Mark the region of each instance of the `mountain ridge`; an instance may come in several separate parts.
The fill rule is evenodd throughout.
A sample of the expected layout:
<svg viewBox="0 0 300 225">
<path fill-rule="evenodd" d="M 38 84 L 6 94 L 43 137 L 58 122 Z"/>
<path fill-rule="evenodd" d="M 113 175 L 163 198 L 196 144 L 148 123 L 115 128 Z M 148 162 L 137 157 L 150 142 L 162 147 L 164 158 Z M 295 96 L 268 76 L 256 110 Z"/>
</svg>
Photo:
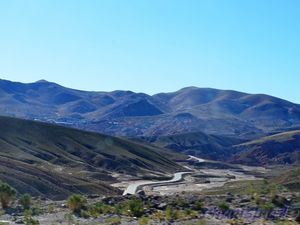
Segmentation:
<svg viewBox="0 0 300 225">
<path fill-rule="evenodd" d="M 289 130 L 300 126 L 300 105 L 278 98 L 262 94 L 249 94 L 231 90 L 221 90 L 210 88 L 187 87 L 174 92 L 160 93 L 152 95 L 119 90 L 110 92 L 92 91 L 84 91 L 67 88 L 52 82 L 42 81 L 27 84 L 4 80 L 0 80 L 0 115 L 40 120 L 46 122 L 58 123 L 77 128 L 109 134 L 109 135 L 134 137 L 141 136 L 165 136 L 183 133 L 198 132 L 215 135 L 236 136 L 243 138 L 256 138 L 274 132 Z"/>
</svg>

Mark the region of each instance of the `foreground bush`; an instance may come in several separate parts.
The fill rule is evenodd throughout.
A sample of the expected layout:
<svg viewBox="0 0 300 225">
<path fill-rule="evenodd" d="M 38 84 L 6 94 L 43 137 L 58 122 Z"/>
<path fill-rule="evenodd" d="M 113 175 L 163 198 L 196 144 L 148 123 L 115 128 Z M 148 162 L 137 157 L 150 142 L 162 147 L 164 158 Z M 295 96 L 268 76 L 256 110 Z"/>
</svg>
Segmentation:
<svg viewBox="0 0 300 225">
<path fill-rule="evenodd" d="M 139 199 L 133 199 L 128 202 L 129 206 L 129 210 L 130 210 L 132 216 L 136 217 L 140 217 L 144 215 L 144 207 L 143 202 Z"/>
<path fill-rule="evenodd" d="M 6 209 L 8 207 L 10 203 L 14 198 L 16 194 L 16 190 L 6 183 L 0 182 L 0 201 L 3 209 Z"/>
<path fill-rule="evenodd" d="M 23 194 L 25 195 L 21 195 L 19 199 L 19 203 L 23 206 L 24 209 L 29 209 L 31 205 L 31 196 L 28 194 Z"/>
<path fill-rule="evenodd" d="M 68 208 L 74 213 L 78 213 L 84 208 L 85 208 L 87 202 L 85 198 L 80 195 L 74 194 L 70 196 L 67 201 Z"/>
</svg>

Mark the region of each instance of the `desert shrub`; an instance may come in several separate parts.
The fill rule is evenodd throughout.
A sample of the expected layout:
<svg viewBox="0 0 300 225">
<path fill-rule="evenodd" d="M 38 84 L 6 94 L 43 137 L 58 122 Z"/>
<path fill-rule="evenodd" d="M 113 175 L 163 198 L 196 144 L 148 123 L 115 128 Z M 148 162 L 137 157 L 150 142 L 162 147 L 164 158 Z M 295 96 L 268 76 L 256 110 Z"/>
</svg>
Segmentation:
<svg viewBox="0 0 300 225">
<path fill-rule="evenodd" d="M 80 217 L 87 219 L 91 217 L 91 216 L 89 212 L 90 211 L 82 210 L 80 212 Z"/>
<path fill-rule="evenodd" d="M 166 220 L 170 221 L 173 220 L 178 220 L 179 218 L 179 214 L 178 210 L 174 209 L 171 207 L 167 207 L 165 211 L 165 216 Z"/>
<path fill-rule="evenodd" d="M 207 224 L 205 220 L 203 219 L 199 220 L 196 222 L 196 225 L 206 225 Z"/>
<path fill-rule="evenodd" d="M 224 212 L 230 209 L 229 205 L 224 202 L 221 202 L 218 206 L 219 209 L 223 212 Z"/>
<path fill-rule="evenodd" d="M 190 216 L 192 214 L 192 210 L 187 208 L 187 209 L 184 210 L 184 212 L 186 216 Z"/>
<path fill-rule="evenodd" d="M 133 199 L 129 200 L 128 204 L 131 215 L 135 217 L 140 217 L 144 215 L 144 207 L 143 202 L 139 199 Z"/>
<path fill-rule="evenodd" d="M 88 207 L 88 211 L 90 216 L 96 218 L 100 216 L 103 212 L 103 204 L 99 203 L 97 203 L 95 204 L 91 205 Z"/>
<path fill-rule="evenodd" d="M 272 211 L 275 207 L 275 206 L 274 204 L 270 202 L 266 202 L 266 203 L 259 205 L 259 207 L 265 214 L 266 219 L 271 213 Z"/>
<path fill-rule="evenodd" d="M 19 199 L 19 203 L 23 206 L 24 209 L 29 209 L 31 205 L 31 196 L 28 194 L 23 194 L 25 195 L 21 195 Z"/>
<path fill-rule="evenodd" d="M 163 212 L 159 211 L 156 212 L 151 215 L 151 218 L 154 220 L 164 221 L 165 220 L 165 216 Z"/>
<path fill-rule="evenodd" d="M 298 225 L 298 223 L 296 222 L 294 222 L 286 220 L 284 221 L 277 221 L 276 220 L 275 225 Z"/>
<path fill-rule="evenodd" d="M 36 220 L 31 217 L 27 218 L 25 218 L 25 224 L 28 225 L 39 225 L 40 224 L 38 220 Z"/>
<path fill-rule="evenodd" d="M 31 206 L 31 208 L 26 210 L 26 211 L 32 212 L 30 213 L 34 216 L 42 214 L 42 210 L 40 206 L 38 205 L 35 205 Z"/>
<path fill-rule="evenodd" d="M 11 201 L 12 201 L 16 194 L 16 190 L 6 183 L 0 182 L 0 201 L 3 209 L 6 209 L 9 205 Z"/>
<path fill-rule="evenodd" d="M 269 211 L 273 209 L 275 208 L 273 207 L 275 207 L 273 203 L 267 202 L 266 203 L 259 205 L 259 208 L 265 211 Z"/>
<path fill-rule="evenodd" d="M 32 217 L 33 215 L 32 210 L 25 210 L 24 213 L 24 221 L 26 225 L 38 225 L 40 224 L 38 220 L 36 220 Z"/>
<path fill-rule="evenodd" d="M 64 216 L 64 219 L 68 225 L 70 225 L 74 224 L 74 218 L 72 214 L 68 213 L 67 212 Z"/>
<path fill-rule="evenodd" d="M 54 204 L 50 204 L 48 207 L 47 212 L 50 213 L 54 213 L 55 211 L 55 205 Z"/>
<path fill-rule="evenodd" d="M 116 214 L 120 215 L 120 212 L 122 210 L 121 208 L 119 212 L 119 204 L 115 205 L 116 206 L 107 205 L 101 202 L 99 202 L 88 206 L 86 211 L 84 213 L 85 215 L 89 214 L 90 217 L 92 217 L 96 218 L 103 214 Z"/>
<path fill-rule="evenodd" d="M 177 198 L 175 202 L 175 206 L 176 205 L 183 208 L 189 207 L 189 203 L 188 203 L 182 198 Z"/>
<path fill-rule="evenodd" d="M 195 210 L 202 210 L 203 206 L 204 206 L 203 202 L 199 200 L 200 201 L 195 202 L 192 208 Z"/>
<path fill-rule="evenodd" d="M 139 225 L 148 225 L 149 223 L 149 218 L 147 217 L 141 217 L 138 221 Z"/>
<path fill-rule="evenodd" d="M 108 225 L 116 225 L 121 224 L 121 219 L 117 217 L 112 217 L 114 218 L 109 218 L 105 220 L 105 224 Z"/>
<path fill-rule="evenodd" d="M 70 196 L 67 201 L 68 208 L 74 213 L 79 213 L 81 209 L 82 210 L 85 207 L 87 202 L 85 198 L 80 195 L 76 194 L 74 194 Z"/>
<path fill-rule="evenodd" d="M 230 219 L 232 220 L 228 220 L 227 223 L 229 225 L 244 225 L 245 223 L 243 220 L 239 219 Z"/>
<path fill-rule="evenodd" d="M 200 219 L 196 221 L 191 221 L 193 222 L 189 221 L 182 223 L 182 225 L 206 225 L 207 224 L 205 220 L 201 219 Z"/>
</svg>

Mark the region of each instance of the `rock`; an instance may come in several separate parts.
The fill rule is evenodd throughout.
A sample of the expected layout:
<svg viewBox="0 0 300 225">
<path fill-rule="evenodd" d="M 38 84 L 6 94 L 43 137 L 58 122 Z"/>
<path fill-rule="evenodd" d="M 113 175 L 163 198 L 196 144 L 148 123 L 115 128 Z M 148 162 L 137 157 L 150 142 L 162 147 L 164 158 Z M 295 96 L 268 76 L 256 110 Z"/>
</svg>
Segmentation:
<svg viewBox="0 0 300 225">
<path fill-rule="evenodd" d="M 24 224 L 24 221 L 22 219 L 18 219 L 14 222 L 17 224 Z"/>
<path fill-rule="evenodd" d="M 95 199 L 101 197 L 100 195 L 96 194 L 91 194 L 86 197 L 90 199 Z"/>
<path fill-rule="evenodd" d="M 277 206 L 279 207 L 283 207 L 288 204 L 289 204 L 289 202 L 285 197 L 279 196 L 277 196 L 277 195 L 272 198 L 272 203 Z"/>
<path fill-rule="evenodd" d="M 247 203 L 252 201 L 248 198 L 244 198 L 240 200 L 240 203 Z"/>
<path fill-rule="evenodd" d="M 157 207 L 157 209 L 161 210 L 165 210 L 167 208 L 168 204 L 166 203 L 160 203 Z"/>
<path fill-rule="evenodd" d="M 230 203 L 235 199 L 232 197 L 227 197 L 225 201 L 229 203 Z"/>
<path fill-rule="evenodd" d="M 144 191 L 143 190 L 139 190 L 136 194 L 138 196 L 145 196 L 146 195 Z"/>
<path fill-rule="evenodd" d="M 298 211 L 298 215 L 296 216 L 295 221 L 300 223 L 300 211 Z"/>
<path fill-rule="evenodd" d="M 63 203 L 61 204 L 61 208 L 67 208 L 67 205 Z"/>
</svg>

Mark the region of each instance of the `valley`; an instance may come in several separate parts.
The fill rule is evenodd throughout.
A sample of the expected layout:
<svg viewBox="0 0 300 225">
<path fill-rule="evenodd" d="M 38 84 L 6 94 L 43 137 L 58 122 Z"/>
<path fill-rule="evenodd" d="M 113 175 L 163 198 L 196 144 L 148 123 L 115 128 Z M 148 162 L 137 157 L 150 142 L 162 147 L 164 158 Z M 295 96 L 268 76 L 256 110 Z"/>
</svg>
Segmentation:
<svg viewBox="0 0 300 225">
<path fill-rule="evenodd" d="M 300 110 L 299 105 L 271 96 L 205 88 L 187 87 L 175 92 L 150 95 L 128 91 L 98 92 L 82 91 L 66 88 L 54 83 L 43 81 L 27 84 L 0 80 L 0 128 L 0 198 L 2 188 L 6 191 L 10 190 L 13 197 L 9 198 L 9 206 L 3 205 L 0 215 L 0 224 L 52 225 L 61 224 L 114 225 L 118 224 L 129 225 L 133 224 L 146 225 L 170 224 L 229 225 L 264 224 L 270 225 L 299 223 L 300 217 L 300 168 L 299 140 Z M 24 196 L 30 199 L 30 206 L 24 207 Z M 284 215 L 280 214 L 287 206 L 289 210 Z M 250 218 L 242 213 L 254 215 Z"/>
</svg>

